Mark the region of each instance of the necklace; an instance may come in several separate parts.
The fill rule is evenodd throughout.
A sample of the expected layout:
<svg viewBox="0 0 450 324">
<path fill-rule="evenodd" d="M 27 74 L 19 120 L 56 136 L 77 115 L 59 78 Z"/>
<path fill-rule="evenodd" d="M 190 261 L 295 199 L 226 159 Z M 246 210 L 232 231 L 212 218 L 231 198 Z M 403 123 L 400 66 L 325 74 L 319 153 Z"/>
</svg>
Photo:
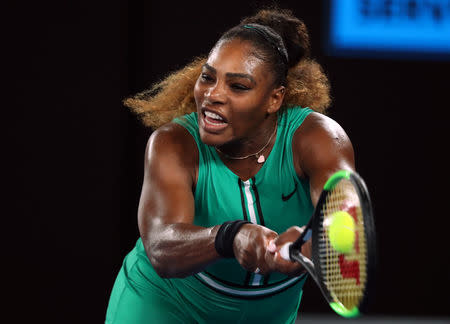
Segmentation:
<svg viewBox="0 0 450 324">
<path fill-rule="evenodd" d="M 218 148 L 216 147 L 215 149 L 227 158 L 230 159 L 241 160 L 246 159 L 253 156 L 256 158 L 257 158 L 257 162 L 261 164 L 265 162 L 265 157 L 263 154 L 259 154 L 268 146 L 276 132 L 277 128 L 277 122 L 274 129 L 274 130 L 270 137 L 268 141 L 258 152 L 244 156 L 238 157 L 230 156 L 223 152 Z"/>
</svg>

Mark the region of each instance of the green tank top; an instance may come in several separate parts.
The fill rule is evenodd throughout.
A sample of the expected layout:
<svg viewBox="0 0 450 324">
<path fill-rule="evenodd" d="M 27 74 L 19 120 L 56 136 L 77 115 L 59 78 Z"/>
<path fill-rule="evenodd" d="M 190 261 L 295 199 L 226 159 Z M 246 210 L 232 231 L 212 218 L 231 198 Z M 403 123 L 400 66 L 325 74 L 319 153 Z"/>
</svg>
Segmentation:
<svg viewBox="0 0 450 324">
<path fill-rule="evenodd" d="M 211 227 L 227 221 L 241 219 L 270 228 L 280 234 L 293 225 L 302 226 L 308 222 L 313 212 L 313 207 L 310 197 L 309 182 L 298 177 L 293 166 L 292 142 L 293 134 L 312 110 L 308 108 L 294 107 L 286 110 L 278 115 L 278 127 L 275 144 L 261 169 L 250 179 L 243 181 L 224 164 L 214 148 L 206 145 L 201 141 L 198 128 L 198 118 L 195 112 L 172 120 L 185 127 L 193 137 L 197 145 L 199 153 L 199 170 L 197 183 L 195 191 L 195 215 L 194 224 L 206 227 Z M 207 268 L 194 276 L 203 283 L 209 287 L 229 295 L 260 296 L 275 293 L 296 284 L 306 276 L 291 278 L 279 273 L 275 273 L 265 276 L 248 272 L 234 259 L 222 259 Z"/>
</svg>

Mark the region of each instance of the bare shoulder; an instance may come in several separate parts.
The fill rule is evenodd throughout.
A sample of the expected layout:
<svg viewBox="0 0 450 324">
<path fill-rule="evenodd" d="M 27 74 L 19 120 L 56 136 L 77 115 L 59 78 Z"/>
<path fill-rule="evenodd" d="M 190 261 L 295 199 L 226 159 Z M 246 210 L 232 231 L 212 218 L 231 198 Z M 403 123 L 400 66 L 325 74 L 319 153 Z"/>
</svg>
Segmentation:
<svg viewBox="0 0 450 324">
<path fill-rule="evenodd" d="M 180 125 L 175 123 L 169 123 L 160 127 L 153 132 L 148 141 L 147 147 L 151 151 L 162 151 L 166 152 L 171 151 L 174 153 L 179 152 L 184 153 L 188 152 L 192 152 L 194 148 L 197 150 L 197 147 L 194 139 L 191 135 L 187 130 L 187 129 Z"/>
<path fill-rule="evenodd" d="M 146 152 L 146 166 L 162 168 L 162 169 L 171 168 L 183 169 L 191 173 L 195 180 L 196 170 L 198 167 L 198 149 L 194 139 L 187 129 L 180 125 L 175 123 L 169 123 L 162 126 L 153 132 L 148 141 Z"/>
<path fill-rule="evenodd" d="M 343 167 L 346 166 L 353 168 L 354 162 L 354 156 L 353 147 L 349 138 L 345 131 L 336 121 L 329 117 L 319 113 L 314 112 L 308 115 L 308 116 L 294 134 L 293 143 L 294 162 L 299 175 L 303 175 L 313 168 L 326 164 Z"/>
<path fill-rule="evenodd" d="M 348 136 L 344 130 L 336 121 L 329 117 L 317 112 L 313 112 L 307 116 L 305 120 L 302 124 L 297 131 L 294 136 L 300 143 L 323 139 L 324 140 L 328 140 L 341 142 L 349 140 Z M 303 143 L 309 146 L 314 143 Z"/>
</svg>

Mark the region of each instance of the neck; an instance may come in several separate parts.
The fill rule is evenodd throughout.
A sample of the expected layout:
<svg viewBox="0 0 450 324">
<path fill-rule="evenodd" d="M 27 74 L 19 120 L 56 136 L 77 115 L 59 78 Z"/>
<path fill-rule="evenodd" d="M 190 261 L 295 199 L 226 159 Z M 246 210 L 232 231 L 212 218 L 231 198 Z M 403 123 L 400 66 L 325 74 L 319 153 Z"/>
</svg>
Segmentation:
<svg viewBox="0 0 450 324">
<path fill-rule="evenodd" d="M 276 137 L 275 134 L 277 126 L 277 115 L 275 114 L 265 120 L 260 127 L 251 134 L 250 136 L 233 141 L 217 147 L 218 151 L 223 154 L 229 157 L 234 158 L 244 157 L 249 155 L 253 155 L 257 153 L 262 149 L 263 149 L 261 153 L 265 152 L 272 147 Z"/>
</svg>

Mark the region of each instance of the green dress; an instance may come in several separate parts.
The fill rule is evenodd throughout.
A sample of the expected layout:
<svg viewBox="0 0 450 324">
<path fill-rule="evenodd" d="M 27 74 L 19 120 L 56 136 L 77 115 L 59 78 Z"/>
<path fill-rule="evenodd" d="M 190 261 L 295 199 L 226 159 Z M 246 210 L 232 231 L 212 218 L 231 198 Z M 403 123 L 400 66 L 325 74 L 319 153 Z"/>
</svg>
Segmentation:
<svg viewBox="0 0 450 324">
<path fill-rule="evenodd" d="M 105 323 L 250 323 L 254 322 L 271 323 L 291 323 L 295 321 L 306 275 L 294 278 L 290 278 L 280 273 L 273 273 L 267 276 L 251 273 L 242 268 L 235 259 L 221 259 L 197 274 L 185 278 L 163 279 L 157 275 L 148 259 L 141 240 L 138 239 L 136 246 L 126 257 L 111 294 Z M 215 149 L 202 143 L 199 135 L 197 114 L 193 113 L 177 118 L 173 121 L 185 127 L 196 141 L 199 152 L 199 171 L 195 194 L 195 225 L 211 227 L 229 220 L 242 219 L 265 226 L 279 233 L 294 225 L 302 226 L 307 223 L 313 212 L 313 206 L 310 197 L 308 181 L 298 178 L 293 165 L 292 144 L 293 134 L 312 110 L 306 108 L 295 107 L 286 110 L 278 115 L 278 127 L 274 146 L 262 167 L 256 175 L 246 181 L 241 179 L 223 164 Z"/>
</svg>

